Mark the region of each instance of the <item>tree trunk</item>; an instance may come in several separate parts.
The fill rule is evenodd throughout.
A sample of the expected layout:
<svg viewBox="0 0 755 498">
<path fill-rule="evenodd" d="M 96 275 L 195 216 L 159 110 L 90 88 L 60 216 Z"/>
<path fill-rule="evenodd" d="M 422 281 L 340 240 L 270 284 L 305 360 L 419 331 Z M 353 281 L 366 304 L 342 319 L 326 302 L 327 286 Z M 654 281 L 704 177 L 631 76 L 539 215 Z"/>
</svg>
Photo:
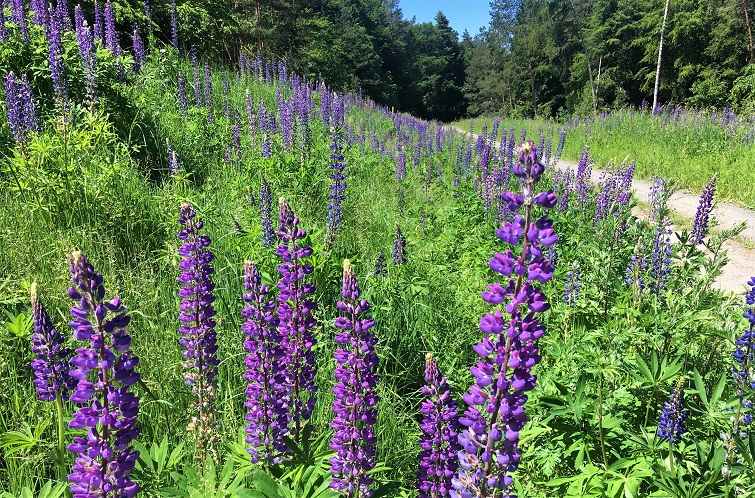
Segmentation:
<svg viewBox="0 0 755 498">
<path fill-rule="evenodd" d="M 742 0 L 744 11 L 749 40 L 748 51 L 748 62 L 753 63 L 753 38 L 746 0 Z"/>
<path fill-rule="evenodd" d="M 661 30 L 657 65 L 655 83 L 654 88 L 653 105 L 651 113 L 655 113 L 657 102 L 658 92 L 659 88 L 660 74 L 662 55 L 663 43 L 665 27 L 666 22 L 668 13 L 669 5 L 669 0 L 666 0 Z"/>
<path fill-rule="evenodd" d="M 531 87 L 531 92 L 532 102 L 533 106 L 534 118 L 538 118 L 537 105 L 537 100 L 535 92 L 535 87 L 533 71 L 531 57 L 528 50 L 528 64 L 529 72 Z"/>
</svg>

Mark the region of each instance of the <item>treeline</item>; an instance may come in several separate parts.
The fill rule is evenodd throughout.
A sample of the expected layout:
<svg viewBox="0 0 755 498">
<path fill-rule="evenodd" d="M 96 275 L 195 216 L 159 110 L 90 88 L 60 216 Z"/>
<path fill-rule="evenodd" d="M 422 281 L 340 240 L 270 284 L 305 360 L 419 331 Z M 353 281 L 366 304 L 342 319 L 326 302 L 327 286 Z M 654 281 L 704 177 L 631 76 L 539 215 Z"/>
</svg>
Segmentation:
<svg viewBox="0 0 755 498">
<path fill-rule="evenodd" d="M 586 115 L 598 110 L 630 105 L 652 104 L 661 27 L 665 4 L 663 0 L 492 0 L 490 25 L 473 38 L 462 39 L 467 65 L 465 89 L 469 114 L 502 113 L 549 116 L 575 114 Z M 658 102 L 721 108 L 729 105 L 745 113 L 755 112 L 755 72 L 750 22 L 753 16 L 747 0 L 670 0 L 661 65 Z"/>
<path fill-rule="evenodd" d="M 142 0 L 119 0 L 113 4 L 122 30 L 130 33 L 134 22 L 170 44 L 172 13 L 175 9 L 178 25 L 178 46 L 185 51 L 195 45 L 202 56 L 236 61 L 240 55 L 285 60 L 293 70 L 313 80 L 322 80 L 338 91 L 361 91 L 377 102 L 422 117 L 446 121 L 483 114 L 546 117 L 589 114 L 611 108 L 652 102 L 664 0 L 491 0 L 489 24 L 474 36 L 454 31 L 442 12 L 429 24 L 405 19 L 397 0 L 177 0 L 146 3 Z M 659 101 L 695 106 L 718 107 L 732 106 L 738 111 L 755 113 L 755 72 L 748 0 L 670 0 L 660 78 Z"/>
</svg>

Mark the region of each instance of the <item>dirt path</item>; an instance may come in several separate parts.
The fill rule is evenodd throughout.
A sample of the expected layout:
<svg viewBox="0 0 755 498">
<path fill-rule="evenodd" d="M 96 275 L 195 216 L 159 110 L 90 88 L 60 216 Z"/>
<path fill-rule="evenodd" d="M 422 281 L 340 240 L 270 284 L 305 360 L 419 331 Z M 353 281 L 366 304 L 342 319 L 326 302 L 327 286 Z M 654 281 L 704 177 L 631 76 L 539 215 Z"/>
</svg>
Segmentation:
<svg viewBox="0 0 755 498">
<path fill-rule="evenodd" d="M 731 239 L 724 246 L 729 258 L 729 263 L 724 267 L 722 275 L 717 279 L 714 285 L 719 289 L 741 294 L 747 291 L 746 282 L 755 275 L 755 249 L 750 249 L 740 242 Z M 748 244 L 755 244 L 755 211 L 720 202 L 715 202 L 713 213 L 719 225 L 713 230 L 727 229 L 745 221 L 747 226 L 740 236 L 747 240 Z M 680 216 L 690 220 L 694 220 L 699 201 L 699 194 L 693 194 L 677 191 L 669 199 L 669 207 Z M 632 186 L 636 196 L 641 201 L 647 202 L 652 183 L 644 180 L 634 179 Z M 576 169 L 576 164 L 562 160 L 557 163 L 556 167 L 562 169 Z M 593 167 L 591 180 L 594 184 L 599 181 L 602 171 Z M 461 134 L 477 136 L 453 126 L 449 128 Z"/>
</svg>

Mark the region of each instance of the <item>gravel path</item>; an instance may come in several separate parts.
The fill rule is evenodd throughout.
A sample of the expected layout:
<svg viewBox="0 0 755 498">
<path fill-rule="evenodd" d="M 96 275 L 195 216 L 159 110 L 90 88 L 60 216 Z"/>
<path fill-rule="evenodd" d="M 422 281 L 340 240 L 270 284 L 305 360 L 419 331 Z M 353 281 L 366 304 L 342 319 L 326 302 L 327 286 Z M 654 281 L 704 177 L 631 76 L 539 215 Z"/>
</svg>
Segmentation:
<svg viewBox="0 0 755 498">
<path fill-rule="evenodd" d="M 755 275 L 755 249 L 750 249 L 738 241 L 731 240 L 724 244 L 730 262 L 724 267 L 722 275 L 717 279 L 714 285 L 721 290 L 742 294 L 746 292 L 746 282 Z M 714 206 L 713 213 L 719 225 L 713 230 L 728 229 L 742 222 L 746 222 L 746 229 L 739 235 L 750 243 L 755 244 L 755 211 L 724 203 L 716 202 L 714 197 Z M 681 217 L 693 220 L 699 203 L 699 194 L 693 194 L 677 191 L 668 199 L 669 207 Z M 634 179 L 632 186 L 637 198 L 642 201 L 647 201 L 652 183 L 644 180 Z M 576 169 L 576 164 L 561 160 L 555 166 L 560 169 Z M 599 181 L 602 171 L 593 167 L 591 180 L 594 184 Z M 461 134 L 477 136 L 453 126 L 449 128 Z"/>
<path fill-rule="evenodd" d="M 719 289 L 741 294 L 746 291 L 745 282 L 755 275 L 755 250 L 747 247 L 738 241 L 731 240 L 724 244 L 730 262 L 724 267 L 722 275 L 716 280 L 715 285 Z M 719 224 L 713 230 L 728 229 L 742 222 L 746 222 L 747 228 L 739 235 L 755 245 L 755 211 L 745 209 L 729 204 L 716 202 L 714 197 L 714 204 L 713 215 Z M 668 206 L 681 217 L 693 220 L 699 203 L 699 195 L 678 191 L 669 198 Z M 636 196 L 639 200 L 647 202 L 652 186 L 651 182 L 635 179 L 632 186 Z M 576 164 L 565 161 L 559 161 L 555 167 L 562 169 L 571 169 L 576 170 Z M 592 169 L 591 181 L 596 184 L 599 180 L 603 170 Z"/>
</svg>

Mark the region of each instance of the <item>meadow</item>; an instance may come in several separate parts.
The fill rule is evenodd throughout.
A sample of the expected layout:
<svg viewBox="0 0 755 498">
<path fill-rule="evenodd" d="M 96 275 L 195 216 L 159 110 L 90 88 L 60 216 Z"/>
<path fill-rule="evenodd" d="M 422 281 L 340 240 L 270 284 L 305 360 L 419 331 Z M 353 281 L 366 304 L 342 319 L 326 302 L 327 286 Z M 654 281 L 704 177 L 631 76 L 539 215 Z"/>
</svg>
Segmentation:
<svg viewBox="0 0 755 498">
<path fill-rule="evenodd" d="M 583 146 L 589 146 L 591 155 L 597 164 L 620 163 L 625 160 L 637 163 L 636 177 L 643 179 L 658 175 L 674 180 L 678 187 L 689 192 L 700 192 L 713 175 L 717 174 L 717 195 L 719 199 L 749 208 L 755 208 L 755 189 L 748 180 L 752 175 L 752 165 L 755 160 L 755 130 L 750 116 L 736 116 L 730 109 L 714 110 L 688 108 L 668 103 L 651 113 L 649 109 L 621 109 L 586 118 L 572 117 L 560 122 L 535 119 L 478 118 L 454 123 L 459 129 L 479 133 L 484 127 L 490 130 L 497 119 L 502 127 L 526 128 L 537 136 L 537 130 L 567 129 L 571 138 L 564 146 L 562 158 L 575 163 L 579 160 Z"/>
<path fill-rule="evenodd" d="M 61 12 L 45 19 L 7 7 L 0 56 L 5 89 L 0 137 L 0 309 L 0 496 L 312 497 L 414 496 L 551 497 L 750 496 L 755 490 L 755 434 L 748 430 L 752 408 L 751 345 L 755 280 L 746 299 L 711 288 L 726 259 L 721 243 L 737 233 L 709 231 L 713 195 L 735 196 L 723 170 L 713 184 L 690 177 L 689 187 L 702 190 L 700 215 L 689 234 L 668 230 L 667 182 L 659 177 L 647 221 L 632 216 L 631 178 L 638 174 L 673 175 L 641 161 L 654 153 L 673 156 L 673 147 L 647 147 L 647 155 L 616 162 L 599 185 L 588 184 L 589 169 L 622 155 L 606 145 L 611 127 L 629 126 L 620 113 L 590 121 L 586 143 L 583 125 L 567 126 L 562 156 L 580 161 L 572 173 L 552 173 L 561 132 L 552 124 L 493 122 L 475 139 L 385 108 L 358 94 L 342 94 L 290 72 L 285 63 L 245 54 L 236 62 L 214 63 L 141 34 L 121 47 L 106 6 L 99 21 Z M 682 125 L 662 129 L 677 142 L 708 143 Z M 654 119 L 637 112 L 629 123 L 647 137 L 658 135 Z M 701 126 L 713 138 L 720 128 Z"/>
</svg>

